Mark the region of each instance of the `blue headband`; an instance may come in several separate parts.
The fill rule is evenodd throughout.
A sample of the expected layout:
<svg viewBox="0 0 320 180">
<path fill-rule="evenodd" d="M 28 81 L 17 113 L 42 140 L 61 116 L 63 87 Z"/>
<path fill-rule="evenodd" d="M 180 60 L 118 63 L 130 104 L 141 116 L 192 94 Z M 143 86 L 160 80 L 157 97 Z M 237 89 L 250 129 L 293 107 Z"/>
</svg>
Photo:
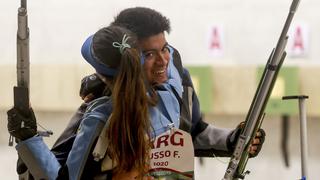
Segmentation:
<svg viewBox="0 0 320 180">
<path fill-rule="evenodd" d="M 116 69 L 110 68 L 100 62 L 99 61 L 95 56 L 93 51 L 92 44 L 93 39 L 93 35 L 92 35 L 88 37 L 82 46 L 81 51 L 81 53 L 83 57 L 91 66 L 95 68 L 96 72 L 106 76 L 115 76 L 115 74 L 119 71 Z"/>
</svg>

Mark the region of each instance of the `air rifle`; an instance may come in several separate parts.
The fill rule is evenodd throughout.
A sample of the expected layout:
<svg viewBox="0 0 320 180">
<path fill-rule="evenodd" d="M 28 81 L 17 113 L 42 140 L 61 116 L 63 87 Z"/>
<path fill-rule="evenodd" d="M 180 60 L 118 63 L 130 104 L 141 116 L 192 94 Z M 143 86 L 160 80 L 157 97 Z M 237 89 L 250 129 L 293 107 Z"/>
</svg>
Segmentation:
<svg viewBox="0 0 320 180">
<path fill-rule="evenodd" d="M 28 22 L 27 7 L 26 0 L 21 0 L 21 5 L 18 10 L 18 19 L 17 42 L 17 67 L 16 65 L 17 71 L 17 86 L 14 87 L 14 107 L 20 109 L 18 110 L 24 111 L 29 110 L 30 107 L 29 102 L 29 92 L 30 76 L 29 63 L 30 65 L 29 58 L 29 33 Z"/>
<path fill-rule="evenodd" d="M 17 41 L 17 61 L 16 65 L 17 75 L 17 86 L 14 86 L 13 91 L 14 89 L 14 107 L 20 111 L 26 114 L 29 112 L 30 105 L 29 96 L 30 73 L 29 68 L 29 34 L 28 21 L 27 8 L 27 4 L 26 0 L 21 0 L 21 4 L 18 10 L 18 18 Z M 9 142 L 9 146 L 13 146 L 13 138 L 10 134 Z M 24 126 L 23 121 L 21 126 Z"/>
<path fill-rule="evenodd" d="M 274 85 L 277 78 L 278 73 L 284 60 L 286 55 L 285 48 L 288 38 L 287 33 L 292 20 L 299 3 L 299 0 L 293 0 L 291 5 L 290 10 L 283 28 L 279 39 L 276 46 L 269 57 L 254 97 L 249 109 L 249 111 L 246 117 L 244 128 L 242 130 L 238 139 L 233 153 L 230 159 L 227 169 L 223 178 L 223 180 L 231 180 L 244 179 L 245 175 L 249 173 L 249 171 L 244 172 L 249 156 L 248 150 L 251 143 L 262 123 L 264 115 L 264 111 L 270 95 L 272 91 Z"/>
<path fill-rule="evenodd" d="M 29 45 L 29 29 L 28 25 L 27 4 L 27 0 L 21 0 L 21 4 L 18 10 L 18 18 L 17 41 L 17 64 L 16 68 L 17 72 L 17 86 L 14 86 L 13 91 L 14 89 L 14 107 L 24 114 L 28 114 L 30 110 L 30 97 L 29 93 L 30 77 L 30 68 Z M 38 135 L 49 137 L 47 136 L 52 135 L 52 131 L 47 130 L 45 131 L 38 131 Z M 13 138 L 10 134 L 9 142 L 9 146 L 13 146 Z M 24 127 L 24 122 L 22 122 L 20 127 Z"/>
<path fill-rule="evenodd" d="M 14 86 L 13 91 L 14 89 L 14 107 L 20 111 L 25 113 L 29 112 L 30 105 L 29 90 L 30 78 L 29 63 L 30 65 L 29 58 L 29 31 L 28 24 L 27 5 L 26 0 L 21 0 L 21 4 L 18 10 L 18 18 L 17 41 L 17 63 L 16 67 L 17 73 L 17 86 Z M 9 142 L 9 146 L 13 146 L 13 138 L 10 134 Z M 23 121 L 21 126 L 24 126 Z"/>
</svg>

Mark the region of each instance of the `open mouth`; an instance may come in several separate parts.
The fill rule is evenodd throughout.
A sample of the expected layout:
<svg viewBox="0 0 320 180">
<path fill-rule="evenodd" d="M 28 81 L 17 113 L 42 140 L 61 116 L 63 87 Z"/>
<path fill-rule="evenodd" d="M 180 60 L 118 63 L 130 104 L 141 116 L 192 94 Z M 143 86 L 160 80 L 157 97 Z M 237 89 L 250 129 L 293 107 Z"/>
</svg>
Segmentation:
<svg viewBox="0 0 320 180">
<path fill-rule="evenodd" d="M 154 71 L 155 76 L 156 75 L 159 75 L 165 73 L 166 70 L 164 69 L 156 71 Z"/>
<path fill-rule="evenodd" d="M 156 75 L 161 75 L 165 73 L 166 71 L 166 66 L 158 66 L 158 67 L 154 69 L 153 74 Z"/>
</svg>

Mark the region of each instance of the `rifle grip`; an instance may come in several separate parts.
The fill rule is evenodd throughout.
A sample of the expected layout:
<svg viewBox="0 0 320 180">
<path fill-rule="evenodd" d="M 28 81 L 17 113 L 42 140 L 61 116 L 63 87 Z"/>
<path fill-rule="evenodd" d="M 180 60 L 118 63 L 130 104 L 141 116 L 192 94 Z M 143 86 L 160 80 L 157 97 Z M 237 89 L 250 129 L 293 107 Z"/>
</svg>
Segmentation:
<svg viewBox="0 0 320 180">
<path fill-rule="evenodd" d="M 19 87 L 15 86 L 14 89 L 14 107 L 22 111 L 23 112 L 28 112 L 30 107 L 29 94 L 29 89 L 25 87 Z"/>
</svg>

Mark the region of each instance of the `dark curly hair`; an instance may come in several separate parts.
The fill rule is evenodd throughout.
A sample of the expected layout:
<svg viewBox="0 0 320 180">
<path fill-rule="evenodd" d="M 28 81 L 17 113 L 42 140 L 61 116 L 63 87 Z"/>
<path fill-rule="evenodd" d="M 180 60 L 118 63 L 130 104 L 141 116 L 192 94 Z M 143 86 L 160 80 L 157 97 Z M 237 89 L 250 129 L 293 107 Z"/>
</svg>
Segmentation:
<svg viewBox="0 0 320 180">
<path fill-rule="evenodd" d="M 170 33 L 171 28 L 169 19 L 164 16 L 160 13 L 152 9 L 144 7 L 136 7 L 132 8 L 128 8 L 123 10 L 115 17 L 114 22 L 111 23 L 111 25 L 116 25 L 124 27 L 128 29 L 137 35 L 138 39 L 147 38 L 154 35 L 164 32 Z"/>
</svg>

